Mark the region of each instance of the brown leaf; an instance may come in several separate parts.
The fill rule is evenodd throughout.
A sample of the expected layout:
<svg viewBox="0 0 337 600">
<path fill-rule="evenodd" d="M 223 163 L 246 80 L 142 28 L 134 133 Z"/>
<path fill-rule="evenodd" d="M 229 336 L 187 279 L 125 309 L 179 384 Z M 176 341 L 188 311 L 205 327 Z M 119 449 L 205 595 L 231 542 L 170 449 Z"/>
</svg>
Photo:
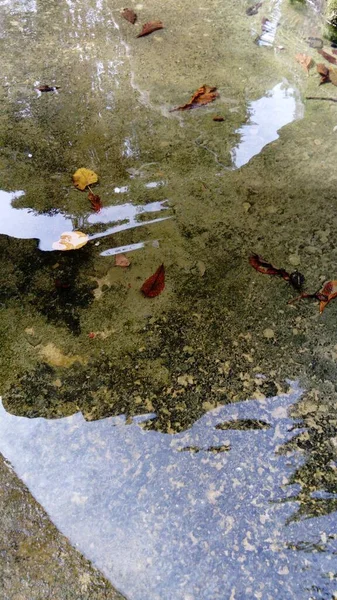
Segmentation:
<svg viewBox="0 0 337 600">
<path fill-rule="evenodd" d="M 311 57 L 303 53 L 299 53 L 295 55 L 295 58 L 307 73 L 308 73 L 313 61 Z"/>
<path fill-rule="evenodd" d="M 260 256 L 256 254 L 252 254 L 249 258 L 249 262 L 253 268 L 254 268 L 258 271 L 263 274 L 279 276 L 288 281 L 290 277 L 288 273 L 283 269 L 279 269 L 275 267 L 271 264 L 266 261 Z"/>
<path fill-rule="evenodd" d="M 332 84 L 336 86 L 337 86 L 337 69 L 331 68 L 329 70 L 329 79 Z"/>
<path fill-rule="evenodd" d="M 317 72 L 321 75 L 320 85 L 326 83 L 330 81 L 329 76 L 329 70 L 326 66 L 326 65 L 322 63 L 318 63 L 316 67 L 317 68 Z"/>
<path fill-rule="evenodd" d="M 143 25 L 141 32 L 137 35 L 137 38 L 141 37 L 146 36 L 157 30 L 163 29 L 164 27 L 162 22 L 160 21 L 154 21 L 150 22 L 147 22 L 147 23 Z"/>
<path fill-rule="evenodd" d="M 260 2 L 258 2 L 253 5 L 247 8 L 246 10 L 246 14 L 249 16 L 256 15 L 259 9 L 262 5 L 264 3 Z"/>
<path fill-rule="evenodd" d="M 220 116 L 214 116 L 213 119 L 213 121 L 218 122 L 223 122 L 225 120 L 224 117 Z"/>
<path fill-rule="evenodd" d="M 127 267 L 131 264 L 129 260 L 126 256 L 125 254 L 118 254 L 116 255 L 115 256 L 115 266 L 122 267 Z"/>
<path fill-rule="evenodd" d="M 132 24 L 134 24 L 137 20 L 137 16 L 135 12 L 132 9 L 126 8 L 125 7 L 121 13 L 121 16 Z"/>
<path fill-rule="evenodd" d="M 169 112 L 180 110 L 187 110 L 198 107 L 198 106 L 202 106 L 214 101 L 219 95 L 217 88 L 213 86 L 203 85 L 195 92 L 189 101 L 185 104 L 173 109 Z"/>
<path fill-rule="evenodd" d="M 332 56 L 323 50 L 321 49 L 317 49 L 318 53 L 324 57 L 329 63 L 333 64 L 337 64 L 337 58 L 333 56 Z"/>
<path fill-rule="evenodd" d="M 36 89 L 41 92 L 48 92 L 55 91 L 61 88 L 58 87 L 60 86 L 53 86 L 43 85 L 36 88 Z"/>
<path fill-rule="evenodd" d="M 165 286 L 165 269 L 163 263 L 153 275 L 148 278 L 142 285 L 141 290 L 145 296 L 150 297 L 155 297 L 159 295 L 163 290 Z"/>
<path fill-rule="evenodd" d="M 101 200 L 99 195 L 92 194 L 94 193 L 90 191 L 89 190 L 88 197 L 93 209 L 95 212 L 99 212 L 101 210 L 102 206 Z"/>
</svg>

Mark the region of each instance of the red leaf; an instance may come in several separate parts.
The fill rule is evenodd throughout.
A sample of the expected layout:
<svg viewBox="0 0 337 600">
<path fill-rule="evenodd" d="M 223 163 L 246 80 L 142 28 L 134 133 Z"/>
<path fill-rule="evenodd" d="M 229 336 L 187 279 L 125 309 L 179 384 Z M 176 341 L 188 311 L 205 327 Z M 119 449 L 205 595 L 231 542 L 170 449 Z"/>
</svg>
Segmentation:
<svg viewBox="0 0 337 600">
<path fill-rule="evenodd" d="M 332 64 L 337 64 L 337 59 L 333 56 L 332 56 L 323 50 L 321 49 L 317 49 L 318 53 L 323 56 L 326 60 Z"/>
<path fill-rule="evenodd" d="M 146 36 L 157 30 L 162 29 L 164 27 L 162 22 L 160 21 L 152 21 L 154 22 L 149 22 L 143 25 L 141 32 L 137 35 L 137 38 L 141 37 Z"/>
<path fill-rule="evenodd" d="M 121 11 L 121 16 L 131 23 L 132 24 L 134 24 L 135 23 L 137 19 L 137 15 L 136 14 L 133 10 L 128 8 L 124 8 L 122 12 Z"/>
<path fill-rule="evenodd" d="M 102 206 L 101 200 L 99 196 L 94 194 L 90 191 L 88 194 L 88 198 L 91 204 L 93 209 L 95 212 L 99 212 L 101 210 Z"/>
<path fill-rule="evenodd" d="M 326 283 L 323 288 L 312 294 L 307 293 L 303 293 L 299 296 L 289 301 L 288 304 L 291 304 L 296 301 L 305 298 L 314 298 L 320 302 L 319 307 L 320 313 L 322 313 L 328 303 L 333 299 L 337 297 L 337 280 L 333 280 Z"/>
<path fill-rule="evenodd" d="M 289 282 L 289 274 L 283 269 L 279 269 L 275 267 L 271 264 L 266 261 L 260 256 L 256 254 L 252 254 L 249 258 L 249 262 L 252 267 L 263 274 L 279 276 Z"/>
<path fill-rule="evenodd" d="M 148 278 L 142 285 L 141 290 L 145 296 L 150 297 L 155 297 L 159 295 L 164 289 L 165 285 L 165 269 L 163 263 L 153 275 Z"/>
</svg>

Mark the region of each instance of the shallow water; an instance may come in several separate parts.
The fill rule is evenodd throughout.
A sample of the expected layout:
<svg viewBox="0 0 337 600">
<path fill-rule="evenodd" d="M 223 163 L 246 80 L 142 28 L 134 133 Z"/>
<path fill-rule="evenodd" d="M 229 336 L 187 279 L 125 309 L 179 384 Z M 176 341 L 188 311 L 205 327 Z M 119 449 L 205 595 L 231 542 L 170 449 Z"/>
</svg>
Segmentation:
<svg viewBox="0 0 337 600">
<path fill-rule="evenodd" d="M 0 391 L 3 401 L 0 418 L 0 449 L 60 529 L 132 600 L 164 598 L 201 599 L 274 598 L 332 598 L 335 591 L 335 541 L 337 416 L 336 411 L 337 304 L 332 301 L 320 316 L 316 301 L 286 304 L 298 292 L 283 280 L 255 272 L 247 260 L 252 251 L 290 272 L 299 269 L 306 277 L 306 290 L 319 290 L 324 281 L 336 279 L 335 230 L 337 226 L 334 157 L 337 116 L 335 102 L 307 101 L 306 96 L 334 97 L 333 84 L 320 85 L 314 65 L 308 75 L 294 59 L 298 52 L 309 54 L 317 64 L 323 60 L 307 39 L 324 39 L 324 49 L 332 53 L 320 4 L 269 0 L 251 17 L 245 11 L 253 3 L 213 0 L 206 6 L 198 2 L 137 4 L 138 22 L 133 26 L 119 15 L 123 6 L 105 2 L 19 2 L 1 1 L 0 44 L 2 55 L 0 185 L 0 336 Z M 80 167 L 92 168 L 100 178 L 92 188 L 101 198 L 103 209 L 94 213 L 86 193 L 73 188 L 71 176 Z M 170 111 L 186 102 L 202 84 L 218 86 L 219 97 L 210 105 L 187 111 Z M 78 251 L 56 252 L 52 246 L 64 231 L 80 230 L 88 235 L 88 243 Z M 165 289 L 157 298 L 144 298 L 139 288 L 161 263 L 166 269 Z M 161 18 L 165 28 L 143 38 L 136 38 L 143 22 Z M 125 251 L 132 265 L 126 268 L 115 267 L 115 255 Z M 239 417 L 238 429 L 215 429 L 220 420 L 231 420 Z M 42 93 L 35 89 L 41 85 L 59 86 L 58 91 Z M 300 383 L 289 392 L 288 377 Z"/>
</svg>

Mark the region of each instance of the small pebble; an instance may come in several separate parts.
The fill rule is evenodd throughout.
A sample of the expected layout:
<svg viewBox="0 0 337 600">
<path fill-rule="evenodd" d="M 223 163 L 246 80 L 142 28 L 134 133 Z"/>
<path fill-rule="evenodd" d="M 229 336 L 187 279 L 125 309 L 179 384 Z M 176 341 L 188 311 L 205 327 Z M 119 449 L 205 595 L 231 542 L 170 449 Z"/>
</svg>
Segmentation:
<svg viewBox="0 0 337 600">
<path fill-rule="evenodd" d="M 300 258 L 299 256 L 295 254 L 291 254 L 290 256 L 289 254 L 288 260 L 291 265 L 296 266 L 300 265 Z"/>
<path fill-rule="evenodd" d="M 246 213 L 249 212 L 250 209 L 252 205 L 248 202 L 244 202 L 242 205 L 244 210 Z"/>
<path fill-rule="evenodd" d="M 275 334 L 273 330 L 269 328 L 266 328 L 263 333 L 264 337 L 267 339 L 271 339 L 275 338 Z"/>
</svg>

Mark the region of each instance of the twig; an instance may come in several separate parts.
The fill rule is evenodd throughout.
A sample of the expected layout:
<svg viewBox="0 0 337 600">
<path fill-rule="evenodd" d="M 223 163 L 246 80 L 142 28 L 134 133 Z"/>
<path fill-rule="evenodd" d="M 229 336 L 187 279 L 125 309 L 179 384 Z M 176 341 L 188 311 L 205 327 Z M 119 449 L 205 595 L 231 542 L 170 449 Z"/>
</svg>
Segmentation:
<svg viewBox="0 0 337 600">
<path fill-rule="evenodd" d="M 331 97 L 314 97 L 308 96 L 307 95 L 306 100 L 326 100 L 328 101 L 337 102 L 337 98 Z"/>
</svg>

